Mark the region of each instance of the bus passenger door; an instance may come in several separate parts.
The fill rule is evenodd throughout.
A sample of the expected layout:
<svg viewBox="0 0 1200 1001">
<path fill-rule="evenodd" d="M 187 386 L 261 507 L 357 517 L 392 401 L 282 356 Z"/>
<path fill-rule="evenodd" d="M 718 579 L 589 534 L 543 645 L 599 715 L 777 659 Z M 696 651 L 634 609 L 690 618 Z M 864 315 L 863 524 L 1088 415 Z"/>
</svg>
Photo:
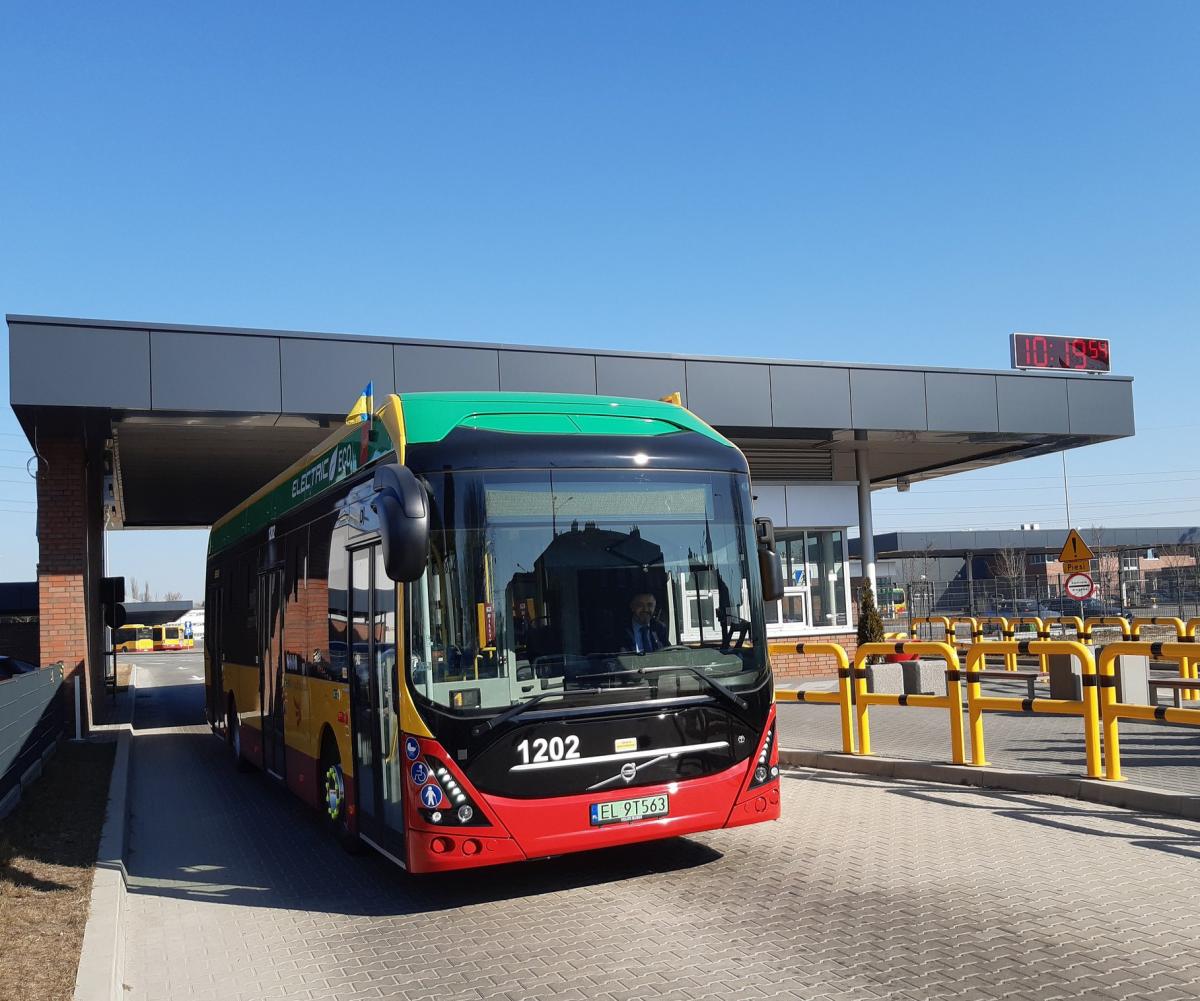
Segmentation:
<svg viewBox="0 0 1200 1001">
<path fill-rule="evenodd" d="M 351 552 L 351 679 L 354 716 L 355 781 L 360 832 L 380 848 L 403 861 L 403 817 L 404 759 L 399 734 L 399 706 L 396 675 L 397 641 L 396 584 L 386 576 L 379 543 Z"/>
<path fill-rule="evenodd" d="M 282 597 L 283 569 L 278 567 L 260 573 L 258 579 L 258 641 L 260 676 L 260 698 L 264 769 L 278 778 L 285 776 L 284 730 L 286 714 L 286 702 L 284 690 L 284 669 L 282 652 L 283 626 L 283 604 Z"/>
</svg>

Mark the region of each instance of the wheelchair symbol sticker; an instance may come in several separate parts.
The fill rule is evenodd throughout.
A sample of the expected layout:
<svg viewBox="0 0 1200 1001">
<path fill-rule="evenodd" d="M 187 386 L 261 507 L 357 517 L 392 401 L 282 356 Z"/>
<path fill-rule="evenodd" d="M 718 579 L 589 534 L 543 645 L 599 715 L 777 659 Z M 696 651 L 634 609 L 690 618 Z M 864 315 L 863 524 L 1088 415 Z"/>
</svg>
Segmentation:
<svg viewBox="0 0 1200 1001">
<path fill-rule="evenodd" d="M 409 736 L 405 741 L 405 753 L 407 758 L 411 761 L 416 759 L 420 753 L 420 749 L 416 738 Z"/>
<path fill-rule="evenodd" d="M 426 808 L 434 809 L 441 803 L 442 797 L 442 791 L 438 785 L 434 784 L 430 784 L 422 787 L 420 794 L 421 801 Z"/>
<path fill-rule="evenodd" d="M 411 764 L 410 774 L 413 782 L 419 786 L 423 785 L 429 780 L 429 770 L 425 763 L 418 761 Z"/>
</svg>

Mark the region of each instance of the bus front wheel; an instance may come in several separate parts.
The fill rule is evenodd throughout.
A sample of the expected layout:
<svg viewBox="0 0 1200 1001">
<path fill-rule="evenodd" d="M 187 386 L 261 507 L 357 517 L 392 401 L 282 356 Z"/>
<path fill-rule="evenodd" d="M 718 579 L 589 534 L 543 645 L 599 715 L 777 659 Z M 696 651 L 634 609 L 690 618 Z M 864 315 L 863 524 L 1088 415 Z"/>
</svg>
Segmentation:
<svg viewBox="0 0 1200 1001">
<path fill-rule="evenodd" d="M 354 853 L 362 846 L 357 836 L 349 827 L 349 808 L 345 777 L 335 739 L 328 732 L 323 740 L 319 771 L 322 795 L 320 806 L 324 822 L 345 850 Z"/>
</svg>

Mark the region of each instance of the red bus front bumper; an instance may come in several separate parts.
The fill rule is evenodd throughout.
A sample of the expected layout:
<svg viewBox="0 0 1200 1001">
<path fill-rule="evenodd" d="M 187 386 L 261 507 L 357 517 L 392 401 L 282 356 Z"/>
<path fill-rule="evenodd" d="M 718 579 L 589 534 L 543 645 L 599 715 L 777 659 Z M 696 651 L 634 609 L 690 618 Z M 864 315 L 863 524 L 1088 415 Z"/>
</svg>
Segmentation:
<svg viewBox="0 0 1200 1001">
<path fill-rule="evenodd" d="M 491 827 L 431 826 L 410 806 L 408 840 L 409 868 L 412 872 L 432 872 L 526 860 L 645 841 L 682 836 L 725 827 L 735 827 L 779 818 L 780 814 L 779 778 L 750 789 L 757 755 L 722 772 L 679 782 L 544 799 L 516 799 L 477 793 L 459 773 L 456 778 L 488 816 Z M 593 827 L 590 822 L 591 804 L 666 793 L 669 798 L 669 816 Z M 772 746 L 769 757 L 771 766 L 777 765 L 777 750 Z"/>
</svg>

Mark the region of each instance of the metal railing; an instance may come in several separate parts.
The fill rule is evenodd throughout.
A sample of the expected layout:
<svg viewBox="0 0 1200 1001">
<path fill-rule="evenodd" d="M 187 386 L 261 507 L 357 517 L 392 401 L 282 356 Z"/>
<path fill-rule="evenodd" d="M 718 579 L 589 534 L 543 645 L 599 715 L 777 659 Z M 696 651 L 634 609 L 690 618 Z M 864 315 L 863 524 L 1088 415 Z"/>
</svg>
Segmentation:
<svg viewBox="0 0 1200 1001">
<path fill-rule="evenodd" d="M 961 674 L 957 652 L 951 644 L 943 642 L 903 641 L 895 643 L 868 643 L 860 645 L 856 650 L 852 675 L 858 734 L 859 754 L 871 755 L 871 743 L 869 723 L 869 707 L 873 705 L 944 709 L 949 711 L 952 762 L 959 764 L 965 763 L 965 755 L 962 711 Z M 872 656 L 884 656 L 891 654 L 909 654 L 934 656 L 944 660 L 947 691 L 947 695 L 873 693 L 868 691 L 866 659 Z"/>
<path fill-rule="evenodd" d="M 1179 663 L 1181 681 L 1197 680 L 1198 689 L 1184 688 L 1179 681 L 1159 682 L 1179 690 L 1181 699 L 1200 700 L 1200 650 L 1197 646 L 1200 616 L 1187 621 L 1143 621 L 1141 625 L 1178 625 L 1179 638 L 1173 642 L 1151 642 L 1127 637 L 1096 650 L 1091 643 L 1091 627 L 1105 625 L 1101 618 L 1068 623 L 1076 632 L 1076 639 L 981 640 L 967 644 L 963 671 L 950 620 L 944 621 L 945 637 L 939 641 L 917 640 L 862 644 L 852 660 L 840 645 L 832 643 L 771 644 L 771 652 L 833 655 L 839 667 L 837 692 L 777 691 L 776 701 L 836 705 L 840 713 L 842 752 L 854 755 L 872 755 L 870 708 L 876 706 L 943 709 L 948 715 L 951 763 L 969 766 L 986 766 L 985 716 L 989 713 L 1016 713 L 1079 717 L 1088 779 L 1122 781 L 1119 724 L 1122 719 L 1200 727 L 1200 708 L 1158 705 L 1153 681 L 1149 704 L 1119 702 L 1116 665 L 1122 655 Z M 1079 699 L 1033 697 L 1023 698 L 983 693 L 983 680 L 1004 681 L 1012 672 L 986 670 L 986 657 L 997 653 L 1005 658 L 1036 657 L 1044 675 L 1049 656 L 1067 656 L 1079 663 Z M 912 654 L 937 658 L 945 663 L 946 695 L 869 692 L 868 658 L 892 654 Z M 1040 636 L 1050 624 L 1032 622 Z M 1136 620 L 1127 633 L 1140 631 Z"/>
<path fill-rule="evenodd" d="M 771 654 L 790 653 L 834 656 L 837 663 L 838 692 L 794 690 L 776 690 L 776 702 L 784 701 L 801 702 L 812 704 L 839 705 L 841 712 L 842 752 L 848 754 L 856 753 L 856 744 L 852 721 L 852 698 L 850 662 L 846 650 L 838 644 L 829 642 L 802 642 L 795 644 L 770 643 L 769 650 Z"/>
<path fill-rule="evenodd" d="M 976 644 L 969 653 L 967 664 L 967 698 L 972 750 L 972 765 L 986 765 L 983 712 L 1018 712 L 1081 716 L 1083 722 L 1088 777 L 1100 777 L 1100 749 L 1096 670 L 1093 650 L 1078 641 L 1035 640 L 1031 641 L 1006 641 L 1002 643 L 1006 657 L 1031 654 L 1042 658 L 1054 654 L 1068 655 L 1077 659 L 1081 665 L 1082 698 L 1078 700 L 1029 698 L 983 695 L 979 682 L 986 673 L 982 668 L 988 644 Z"/>
</svg>

